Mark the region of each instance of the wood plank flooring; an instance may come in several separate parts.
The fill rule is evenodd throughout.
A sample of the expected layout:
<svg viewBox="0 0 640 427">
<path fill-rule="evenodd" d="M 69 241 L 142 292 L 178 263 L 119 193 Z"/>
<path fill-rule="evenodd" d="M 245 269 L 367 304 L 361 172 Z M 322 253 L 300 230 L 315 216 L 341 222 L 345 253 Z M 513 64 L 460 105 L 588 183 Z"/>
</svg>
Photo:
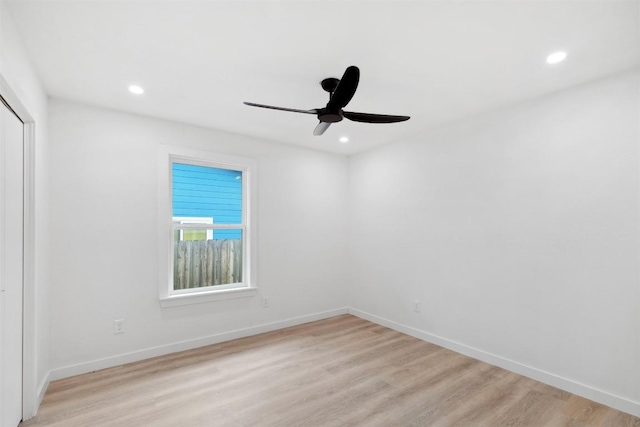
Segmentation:
<svg viewBox="0 0 640 427">
<path fill-rule="evenodd" d="M 345 315 L 269 333 L 151 359 L 61 380 L 51 383 L 36 418 L 23 423 L 22 427 L 51 426 L 155 426 L 253 426 L 404 426 L 640 426 L 640 419 L 527 378 L 349 315 Z"/>
</svg>

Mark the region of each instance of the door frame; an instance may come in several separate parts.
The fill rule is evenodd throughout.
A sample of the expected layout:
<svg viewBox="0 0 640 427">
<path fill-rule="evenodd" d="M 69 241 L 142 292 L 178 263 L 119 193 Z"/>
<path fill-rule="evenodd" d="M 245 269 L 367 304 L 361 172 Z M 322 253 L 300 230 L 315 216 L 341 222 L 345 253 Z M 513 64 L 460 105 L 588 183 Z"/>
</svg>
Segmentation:
<svg viewBox="0 0 640 427">
<path fill-rule="evenodd" d="M 40 391 L 37 383 L 36 334 L 35 316 L 36 312 L 35 269 L 35 128 L 36 124 L 33 117 L 4 78 L 0 72 L 0 95 L 17 115 L 23 123 L 24 177 L 23 192 L 24 196 L 23 251 L 23 372 L 22 420 L 26 420 L 35 416 L 40 402 L 46 390 L 48 374 L 45 378 Z"/>
</svg>

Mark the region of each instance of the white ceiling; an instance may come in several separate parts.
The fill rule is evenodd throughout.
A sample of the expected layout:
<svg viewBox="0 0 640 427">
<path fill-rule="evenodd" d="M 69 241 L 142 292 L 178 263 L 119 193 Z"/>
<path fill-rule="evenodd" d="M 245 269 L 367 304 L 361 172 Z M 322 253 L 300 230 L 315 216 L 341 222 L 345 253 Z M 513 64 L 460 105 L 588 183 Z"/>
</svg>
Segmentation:
<svg viewBox="0 0 640 427">
<path fill-rule="evenodd" d="M 400 1 L 396 0 L 378 1 L 268 1 L 158 1 L 154 0 L 104 1 L 9 1 L 10 11 L 49 95 L 55 97 L 339 153 L 350 154 L 414 135 L 426 129 L 538 96 L 637 66 L 640 62 L 639 1 Z M 393 124 L 367 124 L 345 121 L 333 125 L 321 138 L 311 135 L 317 121 L 315 116 L 253 108 L 242 105 L 246 101 L 303 109 L 323 107 L 329 98 L 318 83 L 325 77 L 340 77 L 348 65 L 357 65 L 361 71 L 360 87 L 346 110 L 412 116 L 408 122 Z M 552 66 L 545 63 L 547 54 L 563 49 L 569 54 L 565 62 Z M 133 97 L 126 89 L 130 83 L 139 83 L 147 93 Z M 337 141 L 343 134 L 351 139 L 346 145 Z"/>
</svg>

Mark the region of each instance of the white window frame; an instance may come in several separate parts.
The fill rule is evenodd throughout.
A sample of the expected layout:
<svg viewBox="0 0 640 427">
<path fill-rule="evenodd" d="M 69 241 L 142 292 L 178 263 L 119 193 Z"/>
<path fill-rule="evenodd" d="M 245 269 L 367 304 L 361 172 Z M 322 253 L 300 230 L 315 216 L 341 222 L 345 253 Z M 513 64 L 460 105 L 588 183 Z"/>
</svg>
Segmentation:
<svg viewBox="0 0 640 427">
<path fill-rule="evenodd" d="M 175 225 L 176 222 L 182 224 L 209 224 L 207 225 L 213 224 L 214 218 L 196 217 L 173 217 L 172 221 Z M 213 229 L 207 229 L 207 240 L 213 239 Z M 183 231 L 181 228 L 180 233 L 180 239 L 183 240 Z"/>
<path fill-rule="evenodd" d="M 254 296 L 257 292 L 256 219 L 257 196 L 256 191 L 257 162 L 253 159 L 219 154 L 214 152 L 162 145 L 159 149 L 158 160 L 158 217 L 159 269 L 159 299 L 161 307 L 168 307 Z M 172 163 L 180 163 L 240 171 L 242 172 L 242 224 L 205 224 L 201 222 L 193 224 L 193 228 L 222 229 L 241 229 L 243 236 L 243 271 L 241 283 L 189 289 L 177 291 L 173 289 L 173 250 L 174 222 L 172 202 Z M 184 221 L 185 217 L 178 220 Z"/>
</svg>

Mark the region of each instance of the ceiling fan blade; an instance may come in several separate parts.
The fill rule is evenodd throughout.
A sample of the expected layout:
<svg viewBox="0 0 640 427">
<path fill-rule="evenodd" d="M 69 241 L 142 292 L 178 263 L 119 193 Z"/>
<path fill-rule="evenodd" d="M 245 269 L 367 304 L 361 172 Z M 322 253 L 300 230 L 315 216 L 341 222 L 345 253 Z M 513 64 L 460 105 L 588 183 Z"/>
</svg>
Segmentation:
<svg viewBox="0 0 640 427">
<path fill-rule="evenodd" d="M 358 68 L 355 66 L 349 66 L 340 80 L 327 105 L 327 108 L 333 111 L 336 111 L 341 109 L 349 103 L 353 96 L 358 86 L 360 73 Z"/>
<path fill-rule="evenodd" d="M 359 122 L 372 123 L 392 123 L 405 121 L 410 119 L 410 116 L 385 115 L 379 114 L 375 114 L 343 111 L 343 117 L 353 121 Z"/>
<path fill-rule="evenodd" d="M 256 107 L 271 109 L 283 111 L 302 113 L 311 114 L 317 114 L 318 110 L 314 109 L 310 110 L 295 109 L 289 108 L 279 107 L 267 105 L 248 102 L 242 102 L 246 105 Z"/>
<path fill-rule="evenodd" d="M 328 129 L 331 124 L 330 122 L 319 122 L 317 126 L 315 128 L 313 132 L 313 134 L 317 136 L 321 135 Z"/>
</svg>

